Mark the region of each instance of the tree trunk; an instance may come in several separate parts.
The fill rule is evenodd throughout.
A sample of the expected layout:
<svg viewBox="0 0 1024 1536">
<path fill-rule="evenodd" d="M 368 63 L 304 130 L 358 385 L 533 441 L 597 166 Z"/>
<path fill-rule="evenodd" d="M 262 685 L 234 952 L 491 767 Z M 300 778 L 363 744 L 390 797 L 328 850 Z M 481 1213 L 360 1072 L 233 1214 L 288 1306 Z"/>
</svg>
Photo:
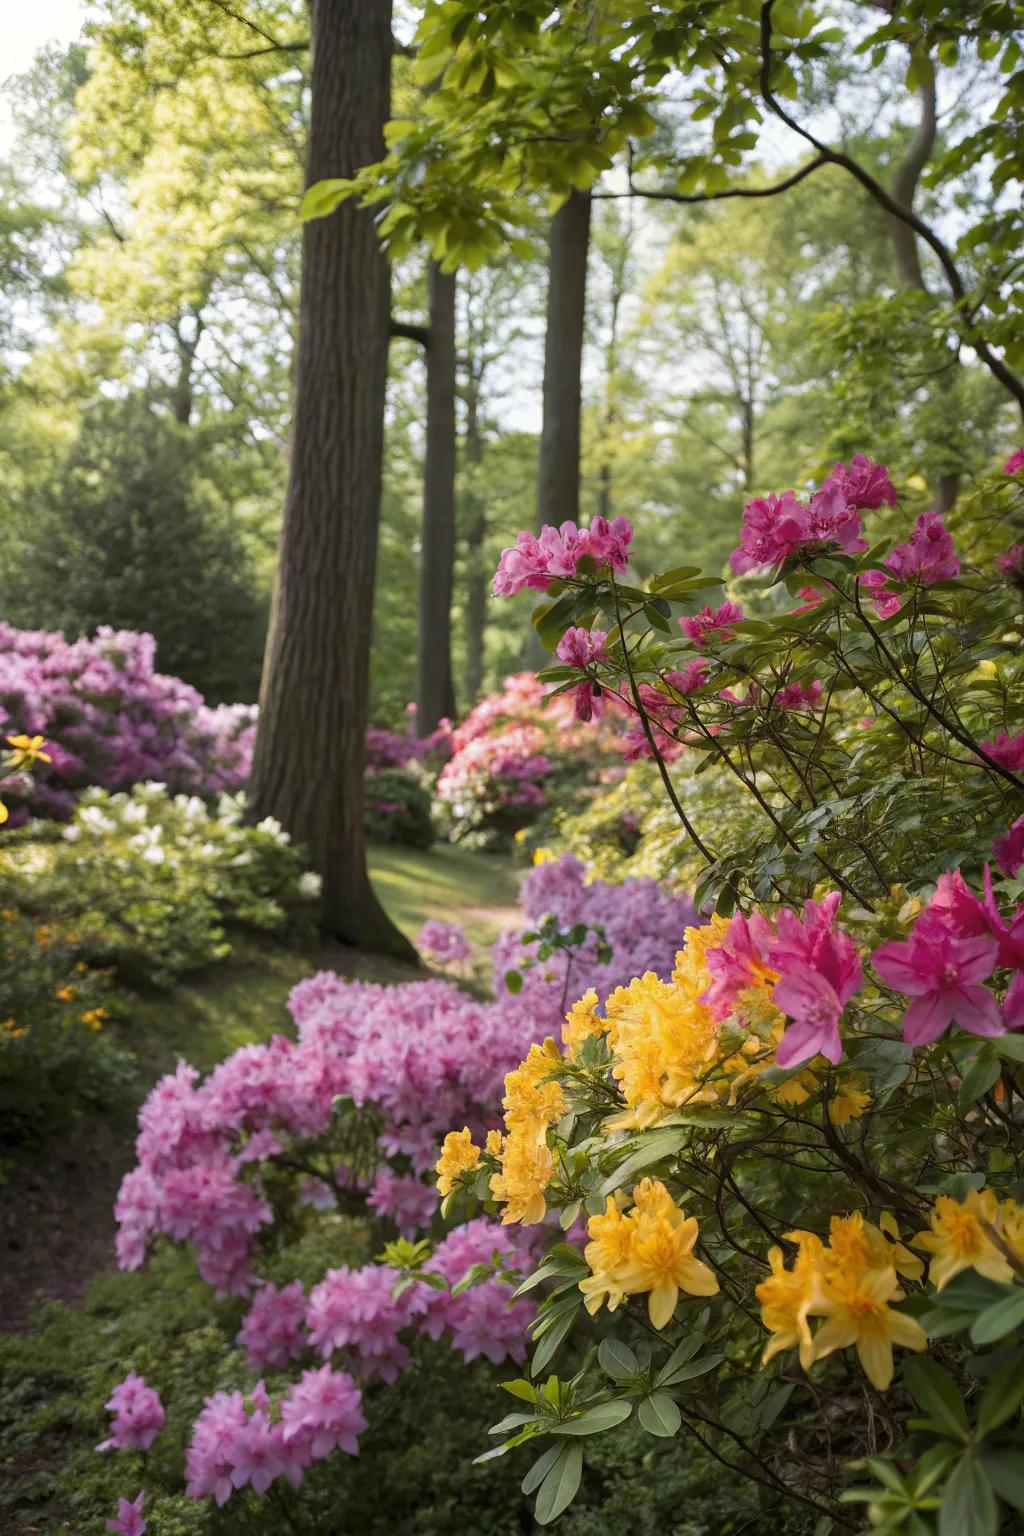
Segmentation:
<svg viewBox="0 0 1024 1536">
<path fill-rule="evenodd" d="M 274 609 L 266 656 L 251 787 L 252 815 L 278 817 L 323 878 L 322 922 L 326 932 L 345 942 L 414 959 L 412 947 L 385 914 L 371 888 L 366 865 L 363 820 L 364 739 L 367 722 L 369 655 L 380 504 L 389 313 L 389 275 L 370 213 L 346 201 L 332 214 L 304 226 L 298 344 L 291 454 Z M 312 0 L 312 70 L 307 182 L 347 175 L 384 154 L 383 127 L 390 109 L 391 0 Z"/>
<path fill-rule="evenodd" d="M 466 472 L 463 499 L 467 558 L 465 613 L 466 648 L 465 692 L 467 706 L 475 702 L 481 689 L 484 672 L 484 641 L 488 582 L 485 564 L 486 513 L 484 500 L 477 482 L 483 447 L 479 421 L 480 387 L 475 360 L 471 355 L 468 360 L 465 405 L 464 463 Z"/>
<path fill-rule="evenodd" d="M 455 306 L 456 274 L 442 272 L 437 261 L 429 266 L 429 342 L 427 347 L 426 442 L 419 592 L 419 627 L 417 661 L 417 733 L 421 738 L 434 731 L 443 717 L 452 718 L 455 712 L 451 659 L 451 609 L 455 552 L 456 388 Z"/>
<path fill-rule="evenodd" d="M 578 521 L 581 435 L 581 377 L 591 205 L 590 194 L 574 190 L 551 221 L 543 389 L 543 417 L 539 459 L 537 514 L 538 525 L 557 524 L 566 519 Z"/>
</svg>

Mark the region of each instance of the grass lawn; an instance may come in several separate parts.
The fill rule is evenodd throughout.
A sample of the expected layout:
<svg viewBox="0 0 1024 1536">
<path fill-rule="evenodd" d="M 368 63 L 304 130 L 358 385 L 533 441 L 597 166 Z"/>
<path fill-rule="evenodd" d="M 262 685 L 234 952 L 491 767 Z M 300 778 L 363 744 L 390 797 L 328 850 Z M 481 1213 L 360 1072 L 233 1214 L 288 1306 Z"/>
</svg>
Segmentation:
<svg viewBox="0 0 1024 1536">
<path fill-rule="evenodd" d="M 413 939 L 427 917 L 462 925 L 472 943 L 489 945 L 502 927 L 510 926 L 517 920 L 518 890 L 523 868 L 507 856 L 469 852 L 447 844 L 439 844 L 427 852 L 387 845 L 371 848 L 369 858 L 372 880 L 387 910 L 399 926 Z"/>
</svg>

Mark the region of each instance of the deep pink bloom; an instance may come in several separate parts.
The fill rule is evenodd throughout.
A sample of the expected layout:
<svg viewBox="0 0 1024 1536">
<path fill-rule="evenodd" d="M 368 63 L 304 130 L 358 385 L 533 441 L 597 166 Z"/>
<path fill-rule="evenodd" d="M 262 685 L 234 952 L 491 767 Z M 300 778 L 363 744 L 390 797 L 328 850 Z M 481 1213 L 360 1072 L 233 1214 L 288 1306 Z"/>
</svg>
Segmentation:
<svg viewBox="0 0 1024 1536">
<path fill-rule="evenodd" d="M 545 591 L 552 580 L 575 576 L 580 559 L 589 555 L 598 567 L 607 566 L 619 573 L 628 566 L 628 551 L 633 531 L 628 519 L 620 516 L 609 522 L 600 516 L 594 519 L 589 529 L 580 529 L 568 519 L 557 528 L 545 524 L 539 536 L 526 531 L 520 532 L 515 545 L 502 551 L 493 584 L 494 595 L 513 595 L 524 587 Z"/>
<path fill-rule="evenodd" d="M 886 572 L 875 569 L 870 569 L 859 574 L 857 579 L 859 585 L 867 589 L 879 618 L 886 619 L 898 613 L 902 605 L 901 597 L 887 585 L 889 578 Z"/>
<path fill-rule="evenodd" d="M 843 1009 L 861 987 L 863 966 L 851 937 L 834 926 L 840 896 L 834 892 L 822 902 L 805 901 L 802 916 L 784 908 L 777 917 L 777 934 L 766 943 L 767 958 L 779 974 L 771 999 L 790 1019 L 776 1052 L 776 1063 L 782 1067 L 794 1067 L 819 1053 L 835 1064 L 842 1058 L 839 1024 Z"/>
<path fill-rule="evenodd" d="M 164 1425 L 165 1413 L 158 1393 L 146 1383 L 145 1379 L 132 1371 L 114 1390 L 105 1406 L 112 1415 L 111 1436 L 96 1447 L 97 1452 L 112 1449 L 148 1449 Z"/>
<path fill-rule="evenodd" d="M 1024 814 L 1008 828 L 1006 832 L 995 839 L 993 843 L 993 853 L 999 868 L 1009 878 L 1016 876 L 1024 864 Z"/>
<path fill-rule="evenodd" d="M 1015 542 L 1004 553 L 996 557 L 994 562 L 997 570 L 1007 578 L 1011 578 L 1024 576 L 1024 545 Z"/>
<path fill-rule="evenodd" d="M 834 483 L 839 486 L 849 506 L 857 510 L 874 510 L 885 504 L 892 506 L 896 503 L 896 492 L 888 471 L 885 467 L 870 460 L 861 452 L 852 457 L 848 470 L 842 462 L 838 462 L 833 473 L 821 488 Z"/>
<path fill-rule="evenodd" d="M 665 680 L 682 695 L 688 695 L 705 685 L 708 679 L 707 665 L 701 659 L 693 659 L 682 668 L 665 674 Z"/>
<path fill-rule="evenodd" d="M 824 699 L 824 686 L 818 679 L 806 685 L 794 682 L 786 685 L 775 695 L 774 702 L 779 708 L 791 710 L 811 709 L 821 707 Z"/>
<path fill-rule="evenodd" d="M 883 560 L 883 564 L 899 578 L 907 582 L 919 580 L 924 587 L 956 577 L 960 570 L 960 563 L 954 549 L 952 538 L 938 512 L 931 511 L 920 515 L 908 542 L 896 546 Z"/>
<path fill-rule="evenodd" d="M 1003 473 L 1007 475 L 1011 475 L 1024 472 L 1024 448 L 1015 451 L 1005 462 L 1003 466 Z"/>
<path fill-rule="evenodd" d="M 718 945 L 706 951 L 706 963 L 713 980 L 700 998 L 700 1002 L 710 1008 L 716 1018 L 722 1021 L 733 1012 L 743 991 L 760 981 L 772 968 L 769 963 L 767 945 L 774 935 L 770 924 L 761 913 L 755 911 L 749 919 L 743 914 L 736 914 Z"/>
<path fill-rule="evenodd" d="M 991 740 L 980 742 L 981 747 L 992 760 L 1011 771 L 1024 771 L 1024 731 L 1012 737 L 1004 731 Z"/>
<path fill-rule="evenodd" d="M 773 493 L 764 498 L 755 498 L 744 507 L 741 541 L 730 557 L 732 568 L 738 574 L 771 566 L 786 558 L 806 538 L 811 509 L 799 501 L 794 490 L 788 490 L 780 497 Z"/>
<path fill-rule="evenodd" d="M 679 625 L 682 631 L 692 643 L 702 649 L 706 647 L 709 640 L 716 635 L 723 640 L 735 638 L 735 633 L 731 626 L 743 619 L 743 611 L 739 604 L 727 601 L 714 611 L 707 604 L 698 614 L 691 616 L 684 616 L 679 619 Z"/>
<path fill-rule="evenodd" d="M 825 595 L 812 585 L 805 585 L 799 589 L 798 596 L 804 599 L 802 603 L 790 611 L 792 615 L 798 615 L 812 610 L 825 601 Z"/>
<path fill-rule="evenodd" d="M 904 1038 L 912 1047 L 927 1044 L 938 1038 L 953 1020 L 967 1032 L 986 1037 L 1001 1035 L 1005 1029 L 995 997 L 982 983 L 996 967 L 999 945 L 988 936 L 960 937 L 927 913 L 918 919 L 907 941 L 889 941 L 872 954 L 873 967 L 887 984 L 914 1000 L 904 1014 Z"/>
<path fill-rule="evenodd" d="M 555 653 L 561 661 L 570 666 L 584 670 L 596 662 L 607 660 L 607 633 L 599 630 L 591 631 L 581 627 L 570 627 L 560 639 Z"/>
<path fill-rule="evenodd" d="M 132 1502 L 119 1497 L 117 1518 L 106 1521 L 107 1529 L 116 1533 L 120 1536 L 144 1536 L 148 1524 L 142 1517 L 142 1510 L 146 1495 L 142 1490 Z"/>
</svg>

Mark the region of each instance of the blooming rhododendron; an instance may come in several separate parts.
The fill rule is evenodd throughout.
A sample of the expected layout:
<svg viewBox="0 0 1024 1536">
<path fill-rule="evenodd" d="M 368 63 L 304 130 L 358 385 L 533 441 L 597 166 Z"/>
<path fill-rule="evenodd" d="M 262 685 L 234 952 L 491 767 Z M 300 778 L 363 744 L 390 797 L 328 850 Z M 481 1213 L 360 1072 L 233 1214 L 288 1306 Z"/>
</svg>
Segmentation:
<svg viewBox="0 0 1024 1536">
<path fill-rule="evenodd" d="M 1011 736 L 1004 730 L 991 740 L 980 742 L 980 746 L 991 759 L 1010 771 L 1024 771 L 1024 732 Z"/>
<path fill-rule="evenodd" d="M 1002 834 L 993 841 L 993 853 L 999 867 L 1007 877 L 1015 877 L 1024 865 L 1024 815 L 1022 815 Z"/>
<path fill-rule="evenodd" d="M 995 566 L 1000 573 L 1010 579 L 1024 577 L 1024 544 L 1014 543 L 1005 552 L 995 557 Z"/>
<path fill-rule="evenodd" d="M 699 648 L 705 648 L 714 636 L 724 640 L 735 638 L 735 631 L 730 627 L 744 618 L 743 611 L 739 604 L 727 601 L 713 611 L 708 604 L 694 616 L 682 616 L 679 620 L 679 626 L 686 637 Z"/>
<path fill-rule="evenodd" d="M 862 536 L 860 511 L 895 502 L 895 491 L 885 469 L 856 454 L 848 470 L 840 463 L 805 504 L 793 490 L 752 500 L 744 508 L 741 542 L 731 555 L 732 569 L 738 574 L 765 568 L 799 553 L 813 553 L 834 544 L 844 553 L 853 554 L 868 548 Z"/>
<path fill-rule="evenodd" d="M 918 920 L 907 941 L 889 941 L 871 955 L 874 968 L 886 983 L 914 1000 L 904 1014 L 904 1037 L 909 1044 L 920 1046 L 938 1038 L 954 1020 L 966 1031 L 983 1036 L 995 1036 L 1004 1032 L 998 1004 L 991 992 L 981 984 L 994 970 L 999 946 L 995 940 L 984 936 L 960 938 L 927 913 Z"/>
<path fill-rule="evenodd" d="M 147 1450 L 165 1424 L 165 1412 L 158 1393 L 146 1383 L 146 1379 L 132 1371 L 114 1390 L 106 1406 L 112 1415 L 111 1436 L 95 1448 L 99 1451 L 114 1449 Z"/>
<path fill-rule="evenodd" d="M 951 537 L 939 512 L 926 512 L 919 516 L 908 542 L 897 545 L 883 560 L 883 564 L 900 579 L 909 582 L 919 580 L 924 587 L 956 577 L 960 571 L 960 562 L 955 552 Z"/>
<path fill-rule="evenodd" d="M 598 567 L 606 565 L 616 572 L 624 572 L 628 563 L 628 549 L 632 539 L 632 528 L 628 520 L 620 516 L 609 522 L 601 517 L 595 517 L 588 529 L 580 529 L 572 521 L 565 521 L 557 529 L 545 524 L 539 536 L 524 531 L 518 535 L 516 545 L 502 552 L 493 585 L 494 595 L 513 595 L 524 587 L 544 591 L 553 579 L 573 577 L 582 558 L 589 555 Z"/>
<path fill-rule="evenodd" d="M 1024 448 L 1015 451 L 1005 462 L 1003 466 L 1003 474 L 1010 475 L 1021 473 L 1024 469 Z"/>
<path fill-rule="evenodd" d="M 470 957 L 472 951 L 464 932 L 459 926 L 432 919 L 424 923 L 417 937 L 417 947 L 426 952 L 442 963 L 460 962 Z"/>
<path fill-rule="evenodd" d="M 147 1528 L 147 1524 L 142 1515 L 142 1510 L 145 1499 L 144 1491 L 138 1494 L 134 1500 L 130 1501 L 124 1498 L 118 1499 L 118 1512 L 116 1518 L 106 1521 L 106 1528 L 120 1536 L 143 1536 Z"/>
</svg>

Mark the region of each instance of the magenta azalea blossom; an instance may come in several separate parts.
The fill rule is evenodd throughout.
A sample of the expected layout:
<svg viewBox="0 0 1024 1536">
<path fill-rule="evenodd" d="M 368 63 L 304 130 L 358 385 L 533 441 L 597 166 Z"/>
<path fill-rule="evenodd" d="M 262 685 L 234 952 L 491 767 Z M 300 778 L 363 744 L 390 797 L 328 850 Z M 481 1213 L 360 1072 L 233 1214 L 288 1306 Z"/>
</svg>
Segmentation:
<svg viewBox="0 0 1024 1536">
<path fill-rule="evenodd" d="M 107 1529 L 121 1536 L 143 1536 L 148 1526 L 142 1516 L 142 1510 L 145 1499 L 144 1491 L 138 1494 L 134 1500 L 130 1501 L 119 1497 L 117 1517 L 106 1522 Z"/>
<path fill-rule="evenodd" d="M 148 1385 L 145 1379 L 132 1371 L 114 1390 L 105 1406 L 112 1415 L 111 1436 L 95 1448 L 99 1451 L 114 1449 L 147 1450 L 164 1425 L 165 1413 L 158 1393 Z"/>
<path fill-rule="evenodd" d="M 1001 835 L 993 841 L 993 853 L 999 868 L 1007 877 L 1015 877 L 1024 865 L 1024 815 L 1022 815 Z"/>
<path fill-rule="evenodd" d="M 938 1038 L 954 1020 L 963 1030 L 985 1037 L 1000 1036 L 1005 1029 L 995 997 L 981 983 L 990 976 L 997 963 L 999 944 L 990 936 L 960 937 L 927 913 L 918 920 L 907 941 L 891 941 L 882 945 L 872 956 L 872 964 L 885 983 L 914 1000 L 904 1014 L 904 1039 L 912 1046 L 926 1045 Z"/>
<path fill-rule="evenodd" d="M 727 601 L 714 611 L 708 604 L 695 615 L 681 617 L 678 622 L 683 633 L 693 644 L 703 649 L 715 634 L 723 640 L 733 639 L 735 634 L 731 626 L 744 618 L 743 611 L 739 604 Z"/>
<path fill-rule="evenodd" d="M 767 958 L 779 974 L 771 999 L 791 1020 L 776 1051 L 778 1066 L 793 1067 L 820 1053 L 835 1064 L 843 1053 L 838 1025 L 844 1008 L 862 984 L 862 965 L 855 946 L 847 934 L 834 926 L 840 899 L 834 892 L 822 902 L 805 901 L 802 917 L 787 908 L 778 914 L 776 935 L 766 943 Z"/>
<path fill-rule="evenodd" d="M 842 1051 L 839 1024 L 843 1003 L 833 987 L 820 972 L 803 963 L 794 963 L 782 974 L 773 991 L 772 1001 L 790 1019 L 776 1052 L 776 1064 L 784 1068 L 795 1067 L 820 1053 L 834 1064 L 840 1062 Z"/>
<path fill-rule="evenodd" d="M 600 630 L 590 631 L 581 627 L 569 627 L 561 638 L 556 649 L 556 654 L 561 661 L 572 667 L 583 670 L 595 662 L 607 660 L 607 633 Z"/>
<path fill-rule="evenodd" d="M 711 1010 L 716 1019 L 723 1020 L 733 1012 L 743 991 L 762 980 L 772 969 L 768 960 L 767 945 L 773 934 L 771 925 L 761 913 L 755 911 L 749 919 L 741 913 L 734 916 L 720 942 L 706 951 L 705 959 L 712 981 L 698 1000 Z"/>
<path fill-rule="evenodd" d="M 857 510 L 876 510 L 884 504 L 895 505 L 897 496 L 887 468 L 870 460 L 861 452 L 853 456 L 848 469 L 842 462 L 837 463 L 833 474 L 825 484 L 836 483 L 842 491 L 849 506 Z"/>
<path fill-rule="evenodd" d="M 697 658 L 686 664 L 682 669 L 669 672 L 665 676 L 665 680 L 682 695 L 688 695 L 706 684 L 708 680 L 707 664 Z"/>
<path fill-rule="evenodd" d="M 900 579 L 909 583 L 919 580 L 924 587 L 955 577 L 960 573 L 960 562 L 955 552 L 952 539 L 939 513 L 933 511 L 920 514 L 908 542 L 898 545 L 881 562 Z"/>
<path fill-rule="evenodd" d="M 1011 771 L 1024 770 L 1024 732 L 1011 737 L 1004 731 L 991 740 L 979 743 L 988 757 L 1001 766 Z"/>
<path fill-rule="evenodd" d="M 885 619 L 893 616 L 900 611 L 902 600 L 888 585 L 888 573 L 875 569 L 870 569 L 858 574 L 858 584 L 869 592 L 877 614 L 880 618 Z"/>
<path fill-rule="evenodd" d="M 567 520 L 557 528 L 545 524 L 539 536 L 527 531 L 519 532 L 516 545 L 502 551 L 493 584 L 494 595 L 513 595 L 524 587 L 545 591 L 552 580 L 574 576 L 582 558 L 589 555 L 598 567 L 607 566 L 618 573 L 624 571 L 628 563 L 628 550 L 634 532 L 627 518 L 619 516 L 609 522 L 600 516 L 594 519 L 589 529 L 579 529 L 575 523 Z"/>
<path fill-rule="evenodd" d="M 1012 475 L 1024 472 L 1024 447 L 1014 452 L 1005 462 L 1003 466 L 1003 473 L 1007 475 Z"/>
<path fill-rule="evenodd" d="M 1024 545 L 1016 543 L 1008 548 L 1003 554 L 996 556 L 994 562 L 997 570 L 1009 579 L 1024 576 Z"/>
</svg>

